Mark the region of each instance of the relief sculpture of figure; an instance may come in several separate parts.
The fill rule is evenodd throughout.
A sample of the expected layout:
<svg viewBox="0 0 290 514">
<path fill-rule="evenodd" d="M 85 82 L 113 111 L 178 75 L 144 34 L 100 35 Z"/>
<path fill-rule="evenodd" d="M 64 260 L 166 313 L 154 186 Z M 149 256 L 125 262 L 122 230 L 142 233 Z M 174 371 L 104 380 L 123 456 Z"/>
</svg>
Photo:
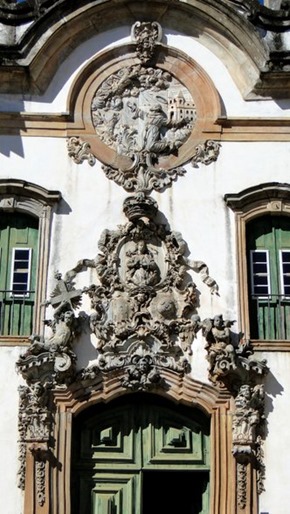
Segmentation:
<svg viewBox="0 0 290 514">
<path fill-rule="evenodd" d="M 174 140 L 169 140 L 165 138 L 161 138 L 162 129 L 166 127 L 181 127 L 187 124 L 187 119 L 175 123 L 169 120 L 168 119 L 166 114 L 163 110 L 161 105 L 157 103 L 149 108 L 149 111 L 145 111 L 138 109 L 136 103 L 128 104 L 133 114 L 133 119 L 139 118 L 144 120 L 144 129 L 141 138 L 141 151 L 160 153 L 168 151 L 169 152 L 177 147 Z"/>
<path fill-rule="evenodd" d="M 127 254 L 128 259 L 126 263 L 127 270 L 126 277 L 129 283 L 139 286 L 139 285 L 152 286 L 156 284 L 160 281 L 160 272 L 159 268 L 154 259 L 153 254 L 149 250 L 145 242 L 141 240 L 135 246 L 134 251 L 128 251 Z"/>
</svg>

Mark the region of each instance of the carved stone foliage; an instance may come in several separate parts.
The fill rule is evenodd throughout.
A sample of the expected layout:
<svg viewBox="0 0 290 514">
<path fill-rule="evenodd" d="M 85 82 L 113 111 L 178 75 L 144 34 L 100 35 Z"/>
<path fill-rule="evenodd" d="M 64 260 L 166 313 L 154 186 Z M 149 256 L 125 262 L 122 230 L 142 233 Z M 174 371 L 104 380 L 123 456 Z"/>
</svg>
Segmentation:
<svg viewBox="0 0 290 514">
<path fill-rule="evenodd" d="M 230 328 L 234 322 L 228 320 L 224 320 L 222 315 L 218 315 L 211 319 L 205 319 L 201 324 L 202 330 L 207 342 L 206 346 L 207 354 L 207 359 L 209 363 L 209 379 L 215 384 L 226 387 L 231 391 L 236 392 L 241 383 L 249 383 L 257 378 L 256 377 L 265 375 L 268 371 L 265 360 L 259 361 L 254 358 L 252 349 L 249 342 L 240 338 L 240 335 L 235 335 Z"/>
<path fill-rule="evenodd" d="M 191 162 L 194 168 L 198 168 L 198 164 L 210 165 L 211 163 L 216 161 L 219 155 L 221 144 L 216 141 L 209 140 L 197 146 L 195 154 Z"/>
</svg>

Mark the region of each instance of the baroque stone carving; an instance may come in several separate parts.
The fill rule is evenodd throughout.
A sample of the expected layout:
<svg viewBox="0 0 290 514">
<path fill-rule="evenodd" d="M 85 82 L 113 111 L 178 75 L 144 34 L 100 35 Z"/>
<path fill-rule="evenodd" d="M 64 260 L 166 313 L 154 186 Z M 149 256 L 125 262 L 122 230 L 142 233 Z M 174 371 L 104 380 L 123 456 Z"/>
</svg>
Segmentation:
<svg viewBox="0 0 290 514">
<path fill-rule="evenodd" d="M 248 462 L 252 462 L 257 471 L 258 479 L 258 488 L 259 494 L 263 489 L 264 469 L 262 443 L 262 437 L 264 426 L 264 390 L 263 385 L 258 384 L 254 386 L 247 384 L 242 384 L 235 399 L 235 412 L 233 418 L 233 454 L 237 461 L 237 493 L 238 505 L 243 509 L 246 505 L 246 471 Z"/>
<path fill-rule="evenodd" d="M 242 383 L 251 381 L 253 377 L 265 375 L 268 371 L 265 360 L 259 361 L 253 357 L 253 351 L 248 341 L 242 340 L 239 334 L 235 337 L 230 328 L 234 322 L 228 320 L 224 320 L 222 315 L 218 315 L 211 319 L 205 319 L 201 324 L 202 330 L 207 342 L 206 346 L 207 354 L 207 359 L 209 363 L 209 379 L 215 384 L 225 386 L 230 390 L 235 391 L 238 386 Z"/>
<path fill-rule="evenodd" d="M 162 30 L 160 24 L 156 22 L 138 22 L 133 25 L 131 33 L 132 40 L 136 43 L 136 47 L 137 55 L 141 62 L 146 62 L 151 60 L 153 56 L 156 43 L 161 41 L 162 35 Z"/>
<path fill-rule="evenodd" d="M 179 168 L 173 169 L 162 168 L 162 156 L 178 155 L 178 149 L 186 142 L 195 124 L 196 118 L 196 108 L 190 93 L 185 86 L 169 72 L 155 66 L 150 66 L 143 64 L 151 58 L 155 46 L 153 37 L 148 39 L 147 35 L 150 27 L 158 40 L 160 31 L 158 23 L 137 22 L 133 28 L 133 32 L 138 33 L 137 42 L 137 52 L 140 56 L 141 64 L 136 64 L 123 68 L 112 74 L 103 81 L 95 93 L 91 106 L 92 122 L 98 136 L 102 142 L 114 150 L 119 157 L 123 156 L 130 159 L 130 165 L 119 168 L 105 165 L 103 168 L 108 178 L 112 179 L 129 191 L 149 191 L 153 189 L 160 190 L 168 185 L 185 171 Z"/>
<path fill-rule="evenodd" d="M 221 144 L 216 141 L 212 140 L 208 140 L 203 143 L 197 146 L 195 150 L 195 154 L 191 162 L 193 167 L 197 168 L 199 163 L 207 165 L 210 165 L 211 163 L 216 161 L 219 155 Z"/>
<path fill-rule="evenodd" d="M 189 368 L 187 358 L 192 353 L 191 344 L 200 326 L 200 320 L 196 313 L 196 287 L 186 271 L 193 265 L 201 272 L 202 278 L 214 290 L 217 283 L 208 276 L 206 265 L 199 261 L 190 261 L 185 257 L 186 245 L 179 233 L 170 231 L 165 225 L 157 222 L 158 207 L 156 201 L 142 193 L 126 198 L 123 207 L 128 222 L 114 230 L 104 230 L 99 241 L 99 254 L 95 260 L 83 259 L 67 275 L 73 279 L 77 273 L 88 267 L 95 267 L 100 281 L 85 289 L 91 300 L 90 328 L 97 338 L 97 348 L 99 353 L 98 366 L 82 372 L 80 379 L 95 376 L 99 371 L 106 372 L 124 368 L 126 376 L 123 380 L 124 387 L 147 389 L 157 384 L 159 376 L 155 368 L 169 368 L 181 373 L 187 372 Z"/>
<path fill-rule="evenodd" d="M 28 384 L 19 388 L 20 401 L 19 406 L 19 459 L 20 463 L 19 474 L 19 486 L 24 489 L 25 477 L 25 462 L 27 451 L 31 452 L 34 457 L 35 482 L 37 501 L 41 507 L 45 502 L 45 474 L 46 462 L 51 451 L 51 433 L 53 421 L 53 406 L 51 401 L 50 392 L 52 387 L 61 387 L 71 382 L 75 375 L 76 356 L 72 349 L 72 343 L 74 338 L 81 329 L 81 317 L 76 318 L 73 310 L 80 306 L 82 291 L 76 290 L 70 280 L 63 280 L 60 273 L 56 273 L 57 284 L 48 302 L 54 309 L 54 315 L 53 320 L 44 322 L 52 329 L 52 335 L 46 338 L 33 334 L 30 339 L 30 345 L 26 352 L 19 358 L 16 364 L 18 370 Z"/>
<path fill-rule="evenodd" d="M 70 156 L 76 164 L 80 164 L 87 160 L 92 167 L 96 162 L 95 156 L 91 152 L 91 148 L 89 143 L 82 141 L 81 138 L 73 136 L 67 139 L 67 145 L 69 158 Z"/>
<path fill-rule="evenodd" d="M 262 385 L 257 384 L 257 380 L 266 374 L 268 370 L 265 360 L 257 361 L 253 355 L 253 351 L 249 342 L 242 339 L 240 334 L 234 334 L 231 329 L 234 321 L 224 320 L 222 315 L 218 315 L 211 319 L 206 319 L 200 324 L 207 342 L 206 347 L 209 366 L 209 378 L 214 385 L 227 388 L 235 396 L 235 411 L 233 417 L 233 453 L 237 462 L 237 501 L 240 508 L 245 508 L 247 500 L 247 465 L 251 462 L 257 471 L 257 488 L 259 493 L 263 490 L 264 468 L 262 444 L 262 437 L 264 417 L 264 390 Z"/>
<path fill-rule="evenodd" d="M 28 386 L 19 386 L 19 416 L 18 420 L 19 438 L 19 457 L 20 465 L 18 473 L 18 484 L 20 488 L 24 489 L 25 481 L 25 463 L 27 448 L 38 457 L 36 459 L 36 473 L 37 477 L 36 484 L 36 489 L 38 501 L 40 505 L 44 504 L 45 499 L 43 481 L 43 466 L 40 465 L 48 455 L 49 450 L 52 422 L 53 418 L 52 409 L 50 404 L 49 387 L 47 383 L 45 388 L 39 381 Z"/>
</svg>

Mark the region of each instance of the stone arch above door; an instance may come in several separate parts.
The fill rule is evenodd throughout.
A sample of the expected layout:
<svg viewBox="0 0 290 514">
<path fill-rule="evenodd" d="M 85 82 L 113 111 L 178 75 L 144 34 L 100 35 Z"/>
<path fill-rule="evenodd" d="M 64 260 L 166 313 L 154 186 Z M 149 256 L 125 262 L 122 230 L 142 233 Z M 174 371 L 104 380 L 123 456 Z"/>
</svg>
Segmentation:
<svg viewBox="0 0 290 514">
<path fill-rule="evenodd" d="M 233 478 L 235 474 L 235 461 L 231 452 L 231 427 L 232 423 L 231 400 L 227 392 L 218 390 L 212 386 L 193 380 L 189 377 L 182 377 L 171 370 L 164 370 L 162 373 L 168 385 L 166 390 L 157 387 L 154 391 L 146 396 L 154 403 L 154 398 L 161 397 L 173 406 L 178 404 L 194 410 L 199 409 L 210 419 L 211 431 L 210 443 L 211 447 L 210 467 L 211 471 L 210 514 L 232 514 L 234 507 L 235 497 L 233 485 Z M 115 372 L 84 383 L 75 384 L 66 390 L 56 390 L 53 395 L 56 408 L 54 433 L 57 465 L 52 468 L 51 494 L 49 500 L 51 512 L 55 514 L 70 514 L 70 491 L 71 447 L 72 427 L 75 419 L 87 410 L 97 404 L 109 404 L 122 396 L 128 403 L 134 395 L 128 394 L 120 384 L 120 373 Z"/>
</svg>

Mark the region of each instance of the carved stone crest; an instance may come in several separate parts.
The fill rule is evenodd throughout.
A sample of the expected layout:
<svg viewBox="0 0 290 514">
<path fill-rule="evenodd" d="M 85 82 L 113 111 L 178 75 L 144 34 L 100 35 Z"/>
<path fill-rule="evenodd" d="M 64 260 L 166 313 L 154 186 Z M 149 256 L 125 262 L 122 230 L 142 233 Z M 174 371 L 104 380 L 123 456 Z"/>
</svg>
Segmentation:
<svg viewBox="0 0 290 514">
<path fill-rule="evenodd" d="M 93 311 L 90 318 L 91 328 L 98 338 L 98 350 L 102 354 L 101 365 L 102 369 L 114 366 L 118 367 L 118 362 L 124 364 L 126 356 L 130 355 L 130 359 L 137 359 L 132 357 L 141 349 L 147 352 L 147 356 L 160 354 L 176 363 L 184 354 L 191 353 L 191 344 L 199 324 L 192 317 L 195 310 L 196 301 L 195 286 L 192 282 L 185 279 L 186 264 L 180 239 L 162 225 L 157 223 L 154 218 L 157 211 L 157 204 L 150 197 L 140 194 L 124 201 L 124 210 L 130 222 L 114 231 L 104 231 L 99 242 L 100 253 L 94 263 L 100 279 L 100 285 L 93 285 L 85 291 L 90 295 Z"/>
<path fill-rule="evenodd" d="M 136 48 L 137 54 L 141 62 L 146 62 L 153 58 L 156 43 L 161 41 L 162 35 L 162 30 L 160 24 L 157 22 L 138 22 L 133 25 L 131 33 L 131 37 L 134 42 L 136 42 Z"/>
</svg>

